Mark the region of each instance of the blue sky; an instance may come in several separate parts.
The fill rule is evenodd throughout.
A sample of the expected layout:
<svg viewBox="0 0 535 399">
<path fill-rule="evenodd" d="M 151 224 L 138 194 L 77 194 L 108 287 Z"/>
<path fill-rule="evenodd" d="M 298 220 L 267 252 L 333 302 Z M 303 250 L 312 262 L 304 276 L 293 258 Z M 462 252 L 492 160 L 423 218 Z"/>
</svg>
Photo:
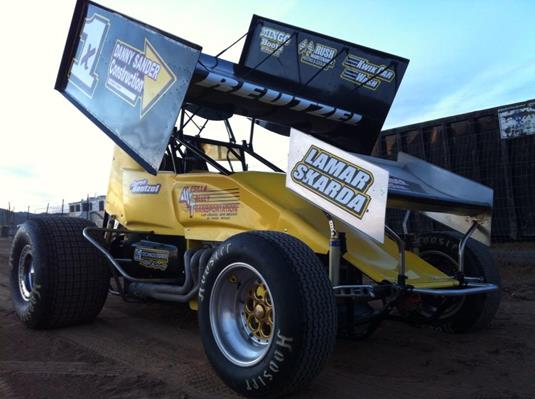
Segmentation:
<svg viewBox="0 0 535 399">
<path fill-rule="evenodd" d="M 261 1 L 99 0 L 102 4 L 202 45 L 207 53 L 214 54 L 232 42 L 246 31 L 254 13 L 411 59 L 410 64 L 384 127 L 392 127 L 535 98 L 535 1 L 329 1 L 279 0 Z M 4 81 L 4 92 L 10 93 L 9 102 L 3 106 L 0 148 L 0 208 L 5 208 L 10 200 L 18 209 L 46 207 L 47 202 L 58 203 L 64 197 L 67 201 L 106 191 L 112 148 L 112 142 L 56 92 L 52 90 L 72 14 L 74 0 L 54 2 L 53 13 L 49 2 L 33 2 L 30 14 L 27 2 L 11 2 L 8 7 L 11 15 L 26 16 L 22 24 L 20 18 L 7 18 L 0 26 L 1 37 L 18 39 L 4 42 L 4 51 L 15 62 L 1 62 L 0 68 Z M 282 163 L 281 153 L 266 145 L 263 154 Z M 228 60 L 237 61 L 242 44 L 225 55 Z M 270 135 L 266 143 L 274 141 Z"/>
<path fill-rule="evenodd" d="M 255 13 L 408 58 L 410 63 L 385 127 L 391 127 L 519 101 L 535 97 L 535 1 L 327 1 L 323 0 L 315 1 L 201 1 L 185 6 L 182 2 L 170 1 L 161 2 L 170 12 L 171 18 L 180 19 L 186 14 L 209 32 L 209 36 L 195 32 L 193 38 L 208 52 L 216 52 L 246 31 L 251 14 Z M 192 37 L 191 33 L 182 28 L 180 22 L 163 21 L 170 30 L 185 37 Z M 233 56 L 237 58 L 239 52 L 233 52 Z"/>
<path fill-rule="evenodd" d="M 535 97 L 535 1 L 488 1 L 335 1 L 293 2 L 293 6 L 285 17 L 288 22 L 367 46 L 409 58 L 410 64 L 386 124 L 389 127 L 505 104 Z"/>
</svg>

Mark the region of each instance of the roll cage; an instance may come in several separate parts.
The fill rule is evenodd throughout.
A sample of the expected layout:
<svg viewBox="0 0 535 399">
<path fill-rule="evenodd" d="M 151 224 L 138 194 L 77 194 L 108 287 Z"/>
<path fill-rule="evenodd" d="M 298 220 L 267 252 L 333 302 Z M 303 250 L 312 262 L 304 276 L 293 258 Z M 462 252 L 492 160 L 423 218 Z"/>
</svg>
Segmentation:
<svg viewBox="0 0 535 399">
<path fill-rule="evenodd" d="M 249 167 L 246 158 L 246 154 L 251 156 L 276 173 L 285 171 L 260 155 L 254 150 L 253 143 L 256 121 L 251 117 L 250 130 L 248 140 L 237 141 L 234 132 L 230 123 L 229 118 L 221 120 L 224 124 L 228 137 L 226 141 L 212 139 L 200 136 L 210 120 L 204 118 L 204 123 L 199 124 L 193 119 L 198 115 L 194 112 L 190 112 L 182 107 L 178 126 L 174 130 L 172 134 L 159 170 L 164 171 L 171 171 L 177 174 L 185 173 L 195 170 L 207 170 L 206 165 L 210 165 L 223 175 L 230 175 L 235 172 L 232 161 L 239 161 L 242 171 L 247 171 Z M 228 168 L 206 153 L 203 149 L 203 145 L 210 145 L 219 146 L 226 149 L 226 160 L 228 164 Z M 196 130 L 195 134 L 185 134 L 185 128 L 189 125 Z"/>
</svg>

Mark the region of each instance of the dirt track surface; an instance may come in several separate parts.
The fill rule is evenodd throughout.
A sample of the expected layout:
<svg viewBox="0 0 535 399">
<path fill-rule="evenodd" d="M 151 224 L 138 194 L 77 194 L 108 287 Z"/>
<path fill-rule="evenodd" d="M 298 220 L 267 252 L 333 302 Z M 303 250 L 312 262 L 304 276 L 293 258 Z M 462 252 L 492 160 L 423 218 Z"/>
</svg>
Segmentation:
<svg viewBox="0 0 535 399">
<path fill-rule="evenodd" d="M 214 374 L 205 358 L 199 336 L 195 314 L 184 307 L 165 304 L 127 304 L 115 297 L 109 297 L 104 310 L 94 324 L 84 326 L 46 331 L 35 331 L 24 328 L 18 321 L 11 307 L 8 290 L 8 241 L 0 238 L 0 398 L 220 398 L 235 397 Z M 450 335 L 427 328 L 417 328 L 394 322 L 385 322 L 373 336 L 364 342 L 339 341 L 328 366 L 308 389 L 295 397 L 310 398 L 377 398 L 384 399 L 425 398 L 518 399 L 535 398 L 535 263 L 508 265 L 505 256 L 501 262 L 504 290 L 501 308 L 490 330 L 466 335 Z"/>
</svg>

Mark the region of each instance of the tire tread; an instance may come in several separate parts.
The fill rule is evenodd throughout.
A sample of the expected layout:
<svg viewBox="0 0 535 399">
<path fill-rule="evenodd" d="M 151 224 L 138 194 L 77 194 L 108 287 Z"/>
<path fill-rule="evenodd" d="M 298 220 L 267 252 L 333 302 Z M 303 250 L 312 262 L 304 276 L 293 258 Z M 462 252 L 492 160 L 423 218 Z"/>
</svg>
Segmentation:
<svg viewBox="0 0 535 399">
<path fill-rule="evenodd" d="M 290 259 L 288 263 L 293 268 L 293 272 L 297 274 L 299 283 L 297 288 L 301 297 L 306 298 L 304 310 L 306 323 L 304 329 L 304 349 L 300 353 L 300 357 L 297 361 L 298 368 L 294 374 L 292 380 L 287 381 L 285 388 L 279 395 L 285 395 L 296 391 L 309 383 L 323 368 L 326 361 L 334 349 L 337 325 L 337 315 L 335 299 L 330 282 L 326 276 L 326 272 L 315 253 L 305 244 L 296 238 L 287 234 L 273 231 L 254 231 L 250 232 L 267 240 L 281 249 L 284 254 Z"/>
<path fill-rule="evenodd" d="M 45 257 L 45 272 L 48 281 L 46 295 L 47 299 L 45 316 L 35 324 L 34 328 L 55 328 L 86 323 L 94 320 L 101 310 L 105 302 L 109 286 L 109 273 L 102 255 L 83 237 L 82 232 L 85 227 L 95 225 L 91 222 L 84 219 L 65 217 L 39 217 L 28 221 L 36 227 L 37 238 L 41 243 L 33 243 L 43 248 Z"/>
</svg>

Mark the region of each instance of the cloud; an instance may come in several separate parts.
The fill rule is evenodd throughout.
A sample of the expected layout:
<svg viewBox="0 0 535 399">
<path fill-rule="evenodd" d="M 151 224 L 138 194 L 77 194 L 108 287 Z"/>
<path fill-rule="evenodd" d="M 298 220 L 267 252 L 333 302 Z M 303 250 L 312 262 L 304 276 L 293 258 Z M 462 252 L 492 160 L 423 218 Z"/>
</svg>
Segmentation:
<svg viewBox="0 0 535 399">
<path fill-rule="evenodd" d="M 399 94 L 385 127 L 387 128 L 405 125 L 498 106 L 520 101 L 532 99 L 535 92 L 535 58 L 526 63 L 505 65 L 500 64 L 488 66 L 483 63 L 475 72 L 471 71 L 462 77 L 457 85 L 453 82 L 446 84 L 437 76 L 420 81 L 421 90 L 405 90 Z"/>
<path fill-rule="evenodd" d="M 11 176 L 18 178 L 28 178 L 30 179 L 36 177 L 37 175 L 36 171 L 30 167 L 26 167 L 22 165 L 0 165 L 0 175 L 4 175 Z"/>
</svg>

